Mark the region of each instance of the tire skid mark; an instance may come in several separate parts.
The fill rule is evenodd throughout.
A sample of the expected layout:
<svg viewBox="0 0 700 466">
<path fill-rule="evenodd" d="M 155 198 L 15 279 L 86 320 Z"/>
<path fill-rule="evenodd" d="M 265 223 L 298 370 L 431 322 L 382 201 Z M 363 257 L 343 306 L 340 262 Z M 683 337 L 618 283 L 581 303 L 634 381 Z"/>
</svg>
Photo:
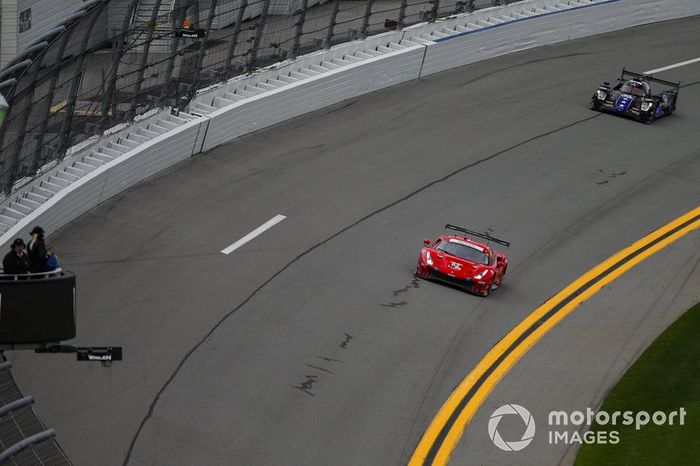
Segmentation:
<svg viewBox="0 0 700 466">
<path fill-rule="evenodd" d="M 242 301 L 218 320 L 205 335 L 188 350 L 180 360 L 173 371 L 155 395 L 130 442 L 123 464 L 125 466 L 129 463 L 137 441 L 145 426 L 152 416 L 159 401 L 165 391 L 171 384 L 189 359 L 215 331 L 235 313 L 241 309 L 269 285 L 274 280 L 298 261 L 345 233 L 368 220 L 410 199 L 425 191 L 450 179 L 472 168 L 486 163 L 512 151 L 522 146 L 595 119 L 603 114 L 598 114 L 577 120 L 531 137 L 461 167 L 441 177 L 427 183 L 402 197 L 391 202 L 367 214 L 333 234 L 313 245 L 295 257 L 275 272 L 254 290 Z"/>
</svg>

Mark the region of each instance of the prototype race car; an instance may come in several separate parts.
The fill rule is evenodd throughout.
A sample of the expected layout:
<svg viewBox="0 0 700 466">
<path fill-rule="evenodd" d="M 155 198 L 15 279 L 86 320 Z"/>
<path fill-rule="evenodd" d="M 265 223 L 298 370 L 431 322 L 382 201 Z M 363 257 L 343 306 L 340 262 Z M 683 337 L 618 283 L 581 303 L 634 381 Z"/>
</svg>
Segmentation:
<svg viewBox="0 0 700 466">
<path fill-rule="evenodd" d="M 415 275 L 420 278 L 442 282 L 461 288 L 468 292 L 483 296 L 488 296 L 492 290 L 500 286 L 507 269 L 507 262 L 505 254 L 491 249 L 488 245 L 475 241 L 467 236 L 480 238 L 509 247 L 510 243 L 493 237 L 486 233 L 480 233 L 464 229 L 447 223 L 446 228 L 463 234 L 439 236 L 433 243 L 428 239 L 424 240 L 425 247 L 421 251 L 419 257 Z"/>
<path fill-rule="evenodd" d="M 615 86 L 611 87 L 609 82 L 604 82 L 592 96 L 591 109 L 599 111 L 604 111 L 633 118 L 641 122 L 650 123 L 659 117 L 669 115 L 675 110 L 680 84 L 655 78 L 649 75 L 629 71 L 623 68 L 622 73 Z M 671 88 L 656 94 L 652 93 L 650 83 L 660 84 Z"/>
</svg>

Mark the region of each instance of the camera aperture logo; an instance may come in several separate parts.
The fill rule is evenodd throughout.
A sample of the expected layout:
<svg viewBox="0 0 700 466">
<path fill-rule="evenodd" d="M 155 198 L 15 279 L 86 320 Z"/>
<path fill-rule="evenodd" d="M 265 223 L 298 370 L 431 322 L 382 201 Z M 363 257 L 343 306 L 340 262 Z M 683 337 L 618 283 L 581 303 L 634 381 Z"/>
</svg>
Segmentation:
<svg viewBox="0 0 700 466">
<path fill-rule="evenodd" d="M 525 408 L 516 404 L 508 404 L 500 407 L 495 410 L 490 419 L 488 425 L 489 436 L 495 445 L 502 450 L 507 451 L 519 451 L 525 448 L 530 444 L 534 437 L 536 428 L 534 419 L 529 411 Z M 505 441 L 501 436 L 497 429 L 502 417 L 507 415 L 519 415 L 525 424 L 525 430 L 520 440 L 514 441 Z"/>
<path fill-rule="evenodd" d="M 549 445 L 563 444 L 567 445 L 578 444 L 616 444 L 620 442 L 620 432 L 617 426 L 632 426 L 638 431 L 650 424 L 657 426 L 684 426 L 687 412 L 684 407 L 669 412 L 659 411 L 613 411 L 595 410 L 589 407 L 583 410 L 568 411 L 560 410 L 550 411 L 547 417 L 547 440 Z M 527 447 L 535 437 L 535 421 L 529 410 L 518 404 L 506 404 L 496 409 L 492 414 L 488 424 L 488 434 L 495 446 L 504 451 L 520 451 Z M 524 424 L 524 432 L 520 440 L 508 441 L 504 440 L 497 428 L 503 416 L 519 415 Z M 591 429 L 596 424 L 596 429 Z"/>
</svg>

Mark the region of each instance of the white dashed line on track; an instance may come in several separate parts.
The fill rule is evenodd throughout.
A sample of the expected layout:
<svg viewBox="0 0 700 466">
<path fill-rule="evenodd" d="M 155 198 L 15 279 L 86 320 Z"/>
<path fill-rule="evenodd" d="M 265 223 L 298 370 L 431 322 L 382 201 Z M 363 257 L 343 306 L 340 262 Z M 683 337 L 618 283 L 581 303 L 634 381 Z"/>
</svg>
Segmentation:
<svg viewBox="0 0 700 466">
<path fill-rule="evenodd" d="M 228 255 L 235 250 L 239 248 L 264 232 L 286 218 L 284 215 L 279 214 L 274 217 L 246 235 L 221 251 L 221 253 Z"/>
<path fill-rule="evenodd" d="M 646 71 L 642 74 L 651 74 L 660 72 L 679 67 L 688 65 L 693 63 L 700 62 L 700 58 L 697 58 L 689 60 L 670 65 L 660 68 L 647 71 Z"/>
</svg>

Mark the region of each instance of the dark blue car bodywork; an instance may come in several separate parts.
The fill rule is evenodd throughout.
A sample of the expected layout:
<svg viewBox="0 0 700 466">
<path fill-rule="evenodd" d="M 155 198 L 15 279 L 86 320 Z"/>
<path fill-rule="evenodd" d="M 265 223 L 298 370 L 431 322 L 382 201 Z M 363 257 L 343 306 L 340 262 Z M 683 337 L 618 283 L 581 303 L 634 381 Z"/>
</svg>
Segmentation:
<svg viewBox="0 0 700 466">
<path fill-rule="evenodd" d="M 675 110 L 680 83 L 670 82 L 639 73 L 628 71 L 623 68 L 622 74 L 613 87 L 607 82 L 603 83 L 596 91 L 592 97 L 591 106 L 593 110 L 608 112 L 632 118 L 642 122 L 649 123 L 662 116 L 669 115 Z M 655 94 L 651 91 L 651 83 L 659 84 L 670 88 Z"/>
</svg>

